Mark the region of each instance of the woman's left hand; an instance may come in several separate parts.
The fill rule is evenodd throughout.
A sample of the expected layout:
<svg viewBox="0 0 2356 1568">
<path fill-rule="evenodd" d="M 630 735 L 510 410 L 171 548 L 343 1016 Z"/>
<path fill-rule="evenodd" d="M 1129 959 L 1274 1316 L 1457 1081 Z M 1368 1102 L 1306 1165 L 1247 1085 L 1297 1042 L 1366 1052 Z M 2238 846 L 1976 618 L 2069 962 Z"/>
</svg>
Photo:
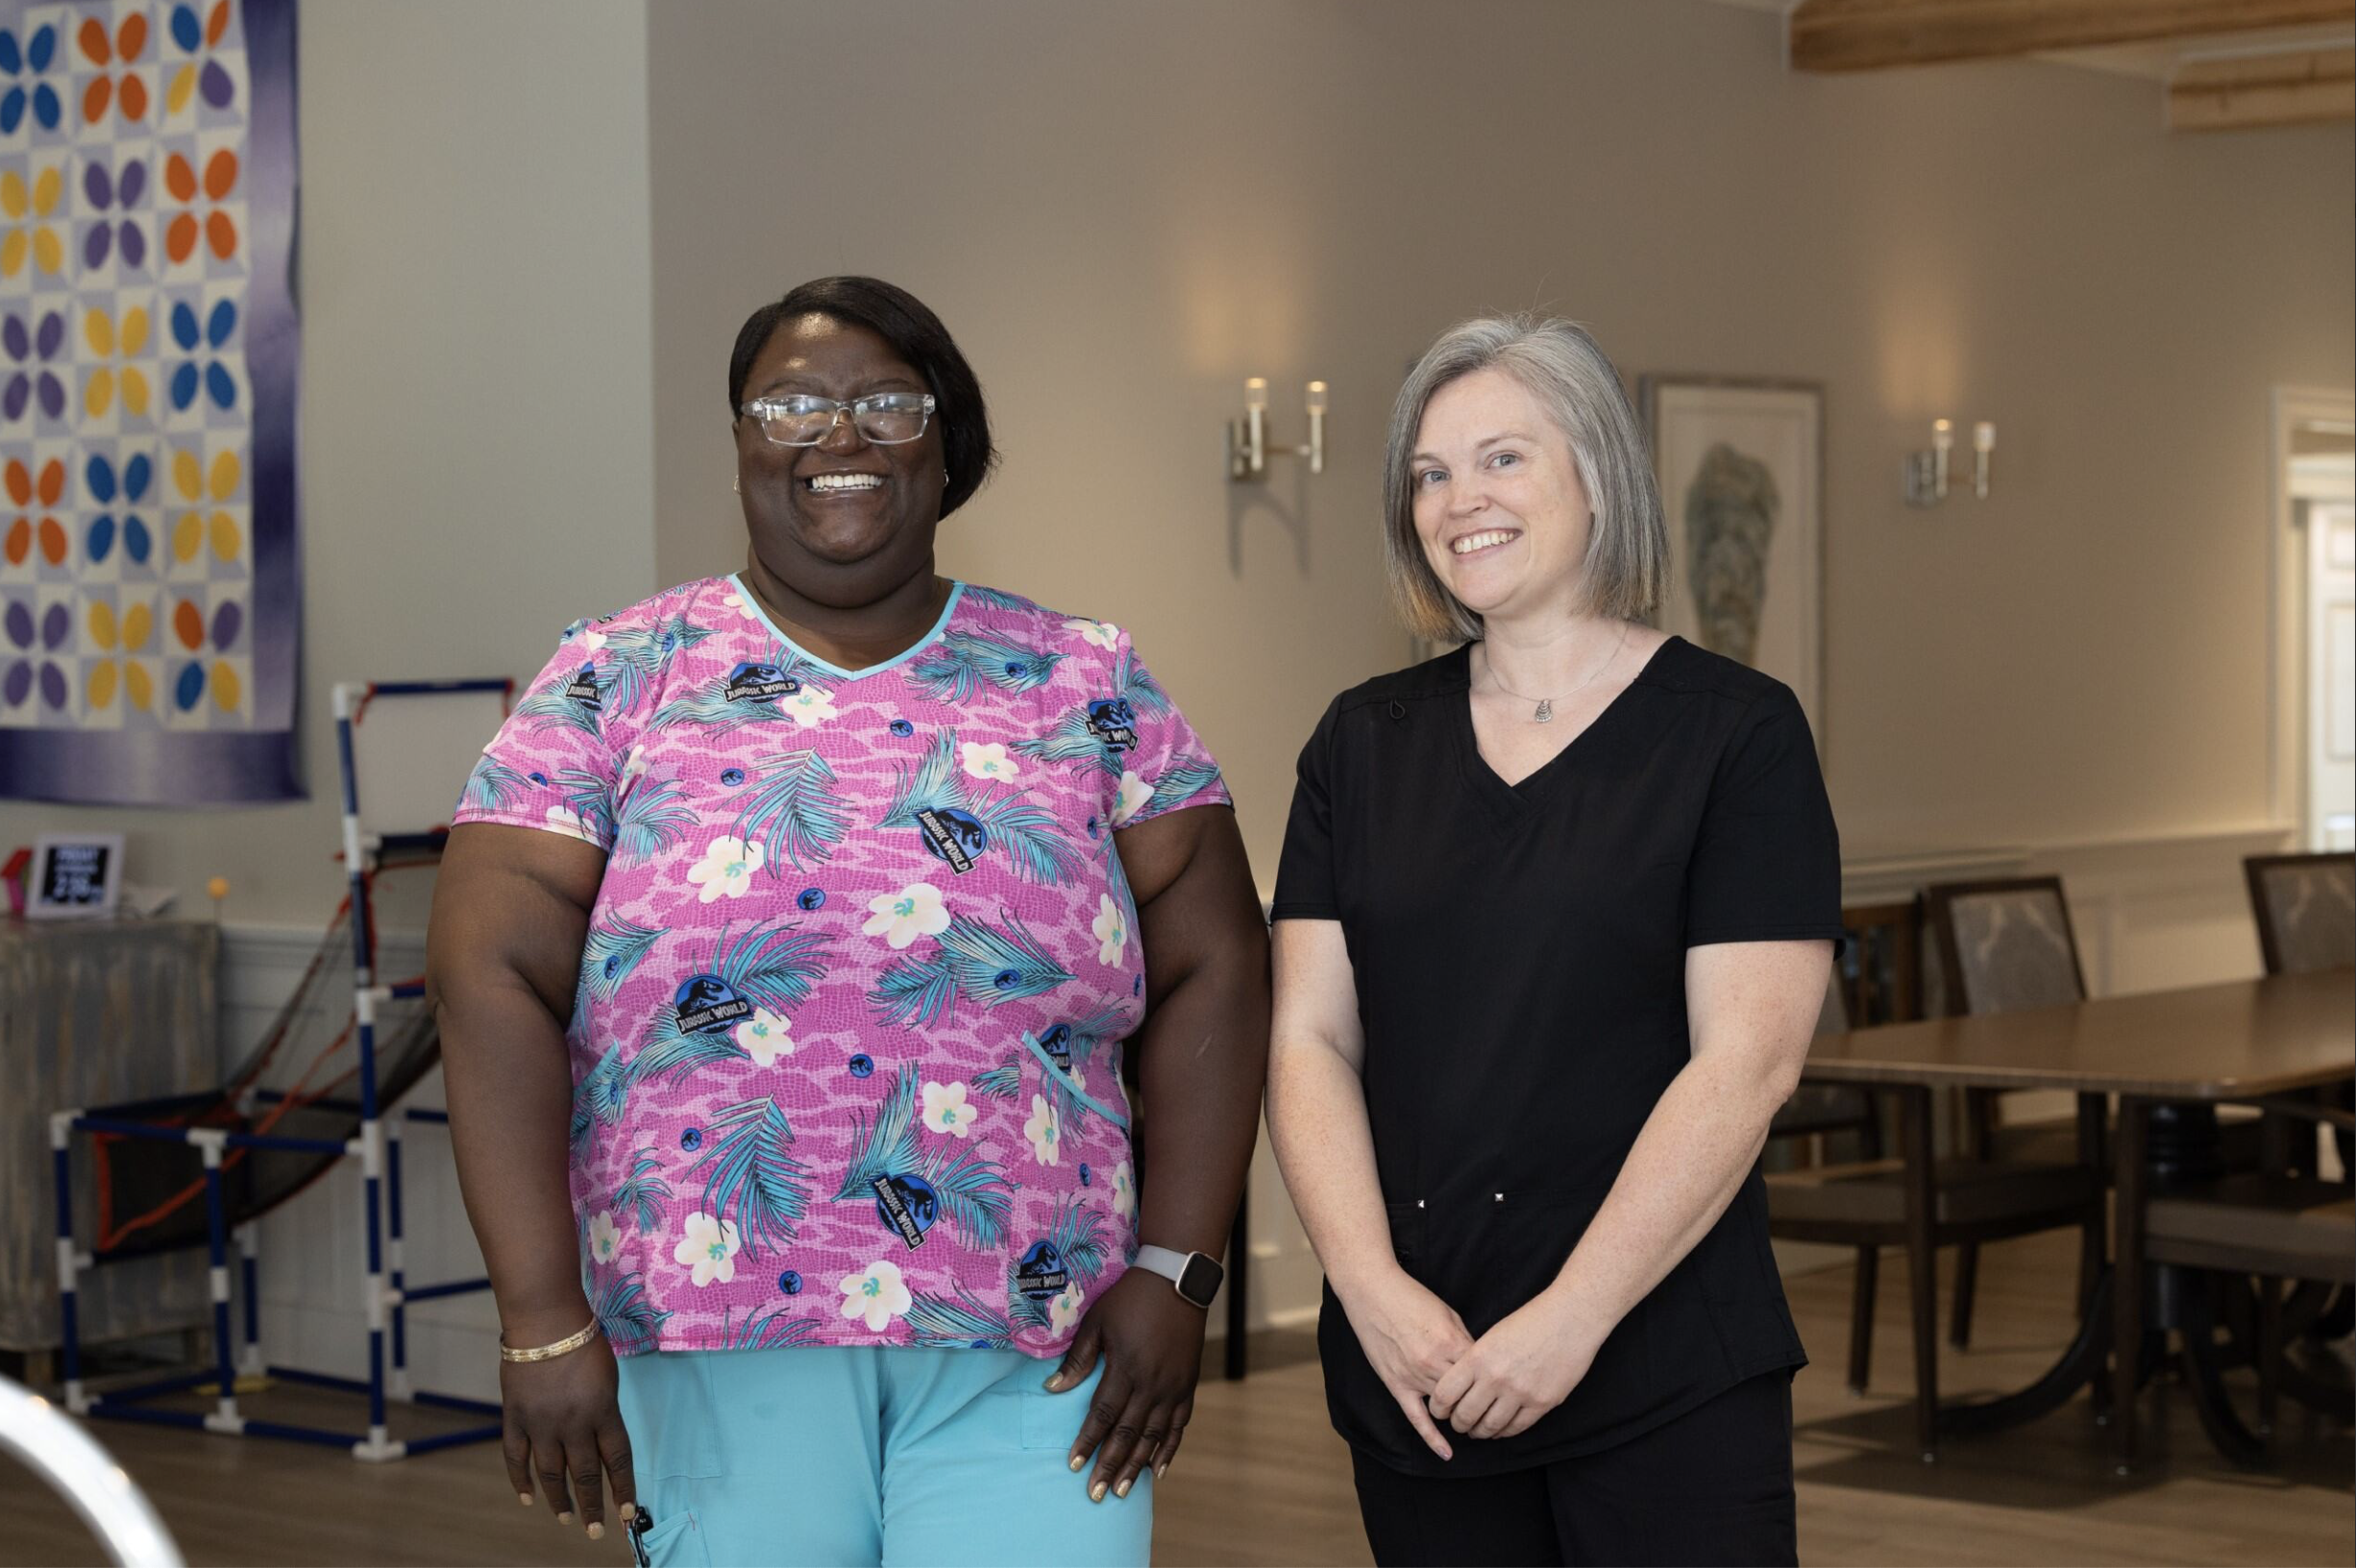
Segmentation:
<svg viewBox="0 0 2356 1568">
<path fill-rule="evenodd" d="M 1494 1325 L 1439 1381 L 1429 1399 L 1430 1413 L 1460 1433 L 1485 1439 L 1517 1435 L 1561 1403 L 1585 1376 L 1603 1338 L 1552 1292 L 1539 1295 Z"/>
<path fill-rule="evenodd" d="M 1087 1379 L 1101 1354 L 1107 1364 L 1068 1461 L 1076 1473 L 1093 1454 L 1097 1462 L 1088 1488 L 1092 1501 L 1127 1496 L 1141 1470 L 1150 1463 L 1158 1476 L 1166 1471 L 1190 1418 L 1208 1313 L 1179 1297 L 1167 1281 L 1148 1271 L 1132 1268 L 1083 1314 L 1073 1342 L 1046 1387 L 1053 1393 L 1074 1388 Z"/>
</svg>

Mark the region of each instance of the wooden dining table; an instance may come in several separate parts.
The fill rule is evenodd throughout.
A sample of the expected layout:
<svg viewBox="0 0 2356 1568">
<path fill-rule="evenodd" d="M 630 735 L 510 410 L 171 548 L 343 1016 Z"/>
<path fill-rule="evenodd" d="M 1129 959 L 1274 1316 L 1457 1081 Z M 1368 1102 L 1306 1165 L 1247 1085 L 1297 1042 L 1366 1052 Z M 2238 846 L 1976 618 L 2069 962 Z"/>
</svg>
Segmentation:
<svg viewBox="0 0 2356 1568">
<path fill-rule="evenodd" d="M 2112 1178 L 2123 1195 L 2142 1192 L 2154 1157 L 2176 1163 L 2171 1174 L 2214 1154 L 2215 1107 L 2344 1082 L 2356 1073 L 2356 970 L 2342 968 L 2094 999 L 2063 1006 L 1885 1025 L 1822 1035 L 1812 1043 L 1803 1081 L 1868 1087 L 1898 1101 L 1910 1231 L 1927 1237 L 1934 1194 L 1930 1094 L 1942 1087 L 2066 1090 L 2078 1096 L 2081 1159 L 2091 1164 L 2121 1163 Z M 1985 1402 L 1937 1405 L 1935 1343 L 1916 1344 L 1922 1451 L 1929 1457 L 1939 1434 L 1992 1431 L 2043 1415 L 2089 1385 L 2102 1400 L 2112 1283 L 2107 1268 L 2081 1303 L 2081 1324 L 2064 1356 L 2029 1388 Z M 2183 1116 L 2175 1138 L 2120 1139 L 2108 1150 L 2101 1133 L 2111 1095 L 2179 1108 Z M 1935 1289 L 1935 1259 L 1929 1246 L 1909 1246 L 1909 1280 L 1920 1300 Z"/>
</svg>

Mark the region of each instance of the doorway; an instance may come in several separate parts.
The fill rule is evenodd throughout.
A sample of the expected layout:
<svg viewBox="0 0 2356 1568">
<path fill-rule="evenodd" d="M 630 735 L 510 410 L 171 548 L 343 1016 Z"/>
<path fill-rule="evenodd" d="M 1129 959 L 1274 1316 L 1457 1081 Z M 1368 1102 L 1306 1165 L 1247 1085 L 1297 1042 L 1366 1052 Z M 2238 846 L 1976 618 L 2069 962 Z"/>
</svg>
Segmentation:
<svg viewBox="0 0 2356 1568">
<path fill-rule="evenodd" d="M 2274 512 L 2275 802 L 2277 820 L 2295 826 L 2301 847 L 2311 851 L 2356 849 L 2356 401 L 2340 394 L 2278 391 L 2275 398 L 2276 497 Z"/>
</svg>

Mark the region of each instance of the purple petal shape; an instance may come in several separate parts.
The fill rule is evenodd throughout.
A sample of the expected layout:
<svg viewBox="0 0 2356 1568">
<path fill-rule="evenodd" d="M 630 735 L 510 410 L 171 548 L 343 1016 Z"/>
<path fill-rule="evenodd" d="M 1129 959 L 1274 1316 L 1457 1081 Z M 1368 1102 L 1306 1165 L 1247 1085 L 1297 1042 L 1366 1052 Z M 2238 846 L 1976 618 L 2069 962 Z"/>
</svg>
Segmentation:
<svg viewBox="0 0 2356 1568">
<path fill-rule="evenodd" d="M 35 624 L 29 607 L 23 600 L 15 600 L 9 604 L 5 613 L 5 627 L 10 641 L 18 649 L 31 649 L 35 640 Z"/>
<path fill-rule="evenodd" d="M 228 108 L 233 89 L 230 76 L 217 61 L 208 61 L 200 73 L 199 91 L 205 102 L 216 110 Z"/>
<path fill-rule="evenodd" d="M 92 161 L 85 165 L 85 193 L 93 209 L 103 209 L 111 204 L 113 197 L 113 184 L 109 171 L 103 163 Z"/>
<path fill-rule="evenodd" d="M 41 619 L 42 645 L 51 651 L 59 649 L 70 635 L 72 624 L 71 613 L 63 602 L 51 603 Z"/>
<path fill-rule="evenodd" d="M 127 209 L 136 205 L 143 193 L 147 173 L 143 160 L 135 159 L 123 165 L 119 178 L 117 194 L 121 206 Z"/>
<path fill-rule="evenodd" d="M 242 609 L 233 600 L 223 602 L 215 611 L 212 628 L 212 639 L 217 649 L 226 652 L 231 649 L 242 628 Z"/>
<path fill-rule="evenodd" d="M 135 223 L 125 221 L 120 226 L 120 251 L 125 265 L 134 269 L 143 267 L 146 244 L 143 230 Z"/>
<path fill-rule="evenodd" d="M 40 358 L 44 360 L 52 358 L 63 342 L 65 328 L 62 316 L 54 310 L 42 317 L 36 331 L 35 349 Z"/>
<path fill-rule="evenodd" d="M 4 392 L 0 392 L 0 414 L 10 423 L 22 417 L 31 396 L 32 384 L 28 376 L 19 371 L 9 380 Z"/>
<path fill-rule="evenodd" d="M 85 240 L 85 264 L 87 269 L 96 269 L 103 266 L 109 255 L 111 242 L 111 226 L 108 221 L 102 220 L 91 227 Z"/>
<path fill-rule="evenodd" d="M 59 666 L 53 663 L 43 663 L 39 673 L 39 680 L 42 697 L 52 709 L 62 710 L 66 704 L 67 687 L 65 677 Z"/>
<path fill-rule="evenodd" d="M 25 359 L 30 352 L 30 343 L 22 318 L 12 313 L 0 325 L 0 343 L 4 343 L 7 351 L 11 357 L 20 362 Z"/>
<path fill-rule="evenodd" d="M 0 681 L 0 696 L 4 696 L 8 705 L 13 707 L 23 703 L 30 692 L 34 677 L 31 663 L 20 660 L 10 668 L 4 681 Z"/>
<path fill-rule="evenodd" d="M 55 375 L 45 370 L 39 376 L 37 386 L 38 401 L 43 411 L 53 420 L 62 417 L 66 403 L 63 386 Z"/>
</svg>

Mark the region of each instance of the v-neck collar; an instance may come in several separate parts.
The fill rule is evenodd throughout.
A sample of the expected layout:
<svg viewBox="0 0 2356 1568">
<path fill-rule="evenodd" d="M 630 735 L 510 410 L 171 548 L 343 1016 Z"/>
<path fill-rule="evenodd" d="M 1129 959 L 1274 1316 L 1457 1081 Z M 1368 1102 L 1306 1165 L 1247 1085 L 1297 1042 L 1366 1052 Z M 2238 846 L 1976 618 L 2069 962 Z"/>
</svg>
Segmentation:
<svg viewBox="0 0 2356 1568">
<path fill-rule="evenodd" d="M 1481 752 L 1471 711 L 1470 643 L 1457 650 L 1455 674 L 1460 683 L 1446 700 L 1452 714 L 1451 729 L 1467 785 L 1501 826 L 1510 827 L 1526 820 L 1539 805 L 1549 780 L 1567 771 L 1575 754 L 1593 749 L 1590 741 L 1625 709 L 1633 691 L 1646 682 L 1665 652 L 1685 641 L 1673 633 L 1654 651 L 1627 685 L 1577 734 L 1523 779 L 1509 785 Z"/>
<path fill-rule="evenodd" d="M 887 660 L 857 670 L 847 670 L 803 648 L 779 626 L 742 576 L 741 572 L 731 573 L 728 579 L 745 603 L 754 611 L 762 625 L 798 659 L 820 670 L 839 681 L 853 681 L 890 671 L 920 653 L 944 633 L 962 600 L 967 586 L 960 579 L 951 579 L 951 590 L 937 620 L 923 635 L 903 651 Z"/>
</svg>

